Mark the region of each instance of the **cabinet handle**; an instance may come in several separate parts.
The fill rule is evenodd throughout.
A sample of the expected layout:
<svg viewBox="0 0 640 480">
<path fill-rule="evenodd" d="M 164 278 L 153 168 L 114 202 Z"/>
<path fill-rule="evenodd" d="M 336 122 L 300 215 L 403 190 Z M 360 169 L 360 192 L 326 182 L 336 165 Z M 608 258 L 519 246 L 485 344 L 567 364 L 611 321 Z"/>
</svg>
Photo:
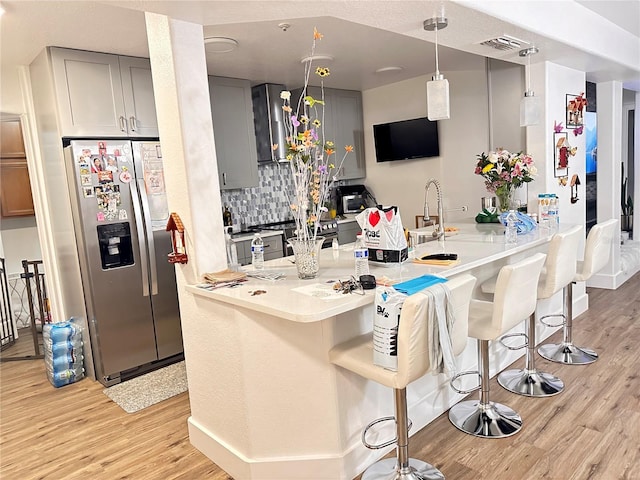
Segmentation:
<svg viewBox="0 0 640 480">
<path fill-rule="evenodd" d="M 124 116 L 120 116 L 119 118 L 120 124 L 120 128 L 122 132 L 127 132 L 126 127 L 126 120 Z"/>
<path fill-rule="evenodd" d="M 129 120 L 130 128 L 131 131 L 134 132 L 136 131 L 136 118 L 133 116 L 131 116 Z"/>
<path fill-rule="evenodd" d="M 226 185 L 226 173 L 223 173 L 223 185 Z"/>
</svg>

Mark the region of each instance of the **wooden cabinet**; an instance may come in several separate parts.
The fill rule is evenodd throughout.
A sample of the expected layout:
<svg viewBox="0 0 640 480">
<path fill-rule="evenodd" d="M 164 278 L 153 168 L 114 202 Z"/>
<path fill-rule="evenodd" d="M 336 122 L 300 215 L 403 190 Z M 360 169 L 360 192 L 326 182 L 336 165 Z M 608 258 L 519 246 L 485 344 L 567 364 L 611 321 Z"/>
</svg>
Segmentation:
<svg viewBox="0 0 640 480">
<path fill-rule="evenodd" d="M 254 187 L 258 185 L 258 170 L 251 90 L 250 82 L 246 80 L 209 76 L 209 87 L 217 162 L 220 186 L 221 190 Z"/>
<path fill-rule="evenodd" d="M 334 142 L 336 151 L 335 161 L 337 167 L 344 154 L 346 145 L 352 145 L 355 151 L 347 156 L 340 170 L 337 174 L 339 180 L 344 180 L 362 178 L 366 176 L 364 149 L 362 98 L 361 92 L 357 91 L 324 88 L 324 95 L 325 102 L 324 111 L 324 128 L 325 140 L 330 140 Z M 313 98 L 318 99 L 322 98 L 321 89 L 317 87 L 308 87 L 307 91 Z M 293 97 L 297 99 L 301 93 L 301 88 L 293 92 Z"/>
<path fill-rule="evenodd" d="M 0 122 L 0 212 L 2 217 L 9 217 L 34 215 L 34 209 L 26 157 L 20 120 L 9 120 Z"/>
<path fill-rule="evenodd" d="M 148 59 L 51 47 L 50 52 L 62 135 L 66 137 L 108 136 L 123 137 L 158 137 L 158 131 L 150 63 Z"/>
</svg>

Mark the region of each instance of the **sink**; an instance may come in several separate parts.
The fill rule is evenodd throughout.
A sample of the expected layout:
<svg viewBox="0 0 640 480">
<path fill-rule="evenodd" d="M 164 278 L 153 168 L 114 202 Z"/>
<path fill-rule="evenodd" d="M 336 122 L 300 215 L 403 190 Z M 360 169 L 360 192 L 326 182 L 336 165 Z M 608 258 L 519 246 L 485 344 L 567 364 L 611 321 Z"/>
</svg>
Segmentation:
<svg viewBox="0 0 640 480">
<path fill-rule="evenodd" d="M 418 229 L 410 230 L 409 233 L 413 246 L 428 242 L 437 240 L 437 237 L 433 236 L 433 231 L 434 233 L 433 227 L 423 227 Z"/>
</svg>

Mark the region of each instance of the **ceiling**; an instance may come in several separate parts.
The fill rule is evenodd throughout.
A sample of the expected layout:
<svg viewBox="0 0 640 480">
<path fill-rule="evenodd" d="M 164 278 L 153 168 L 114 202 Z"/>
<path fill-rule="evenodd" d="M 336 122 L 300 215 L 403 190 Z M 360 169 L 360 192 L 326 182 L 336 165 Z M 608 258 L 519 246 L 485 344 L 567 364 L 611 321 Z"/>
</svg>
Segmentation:
<svg viewBox="0 0 640 480">
<path fill-rule="evenodd" d="M 579 4 L 603 17 L 636 36 L 640 38 L 640 1 L 635 1 L 625 2 L 606 0 L 575 0 Z"/>
<path fill-rule="evenodd" d="M 506 34 L 536 45 L 541 53 L 530 58 L 532 63 L 548 60 L 587 72 L 587 79 L 593 81 L 620 80 L 640 83 L 640 63 L 634 68 L 566 42 L 515 25 L 467 6 L 473 1 L 445 1 L 365 0 L 353 1 L 319 0 L 312 2 L 267 0 L 257 1 L 222 0 L 194 1 L 158 1 L 138 0 L 116 1 L 0 1 L 6 12 L 0 19 L 0 64 L 3 76 L 17 65 L 28 65 L 46 45 L 137 56 L 148 56 L 144 11 L 166 14 L 174 18 L 203 25 L 204 36 L 230 37 L 238 41 L 238 48 L 230 53 L 213 53 L 207 50 L 208 74 L 251 79 L 253 83 L 283 83 L 292 89 L 301 84 L 304 68 L 301 59 L 310 54 L 311 34 L 315 25 L 324 35 L 314 53 L 331 55 L 335 60 L 322 63 L 332 70 L 324 85 L 339 88 L 363 90 L 435 72 L 435 33 L 423 30 L 423 21 L 445 10 L 450 25 L 439 33 L 439 51 L 440 69 L 443 73 L 481 68 L 485 56 L 523 64 L 525 60 L 518 56 L 518 49 L 499 51 L 480 44 L 486 40 Z M 637 0 L 567 2 L 557 1 L 585 7 L 599 15 L 602 22 L 613 22 L 640 41 L 640 18 Z M 375 73 L 379 68 L 402 67 L 398 70 Z M 277 26 L 282 23 L 291 25 L 286 31 Z"/>
</svg>

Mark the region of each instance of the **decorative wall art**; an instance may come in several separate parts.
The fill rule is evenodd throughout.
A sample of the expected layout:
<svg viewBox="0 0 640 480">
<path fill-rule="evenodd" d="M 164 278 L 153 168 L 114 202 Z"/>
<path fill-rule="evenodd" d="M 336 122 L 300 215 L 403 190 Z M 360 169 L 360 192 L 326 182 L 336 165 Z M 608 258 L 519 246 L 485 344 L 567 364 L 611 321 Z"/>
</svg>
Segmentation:
<svg viewBox="0 0 640 480">
<path fill-rule="evenodd" d="M 572 147 L 569 143 L 567 132 L 555 133 L 554 135 L 555 154 L 554 152 L 554 174 L 555 178 L 568 176 L 569 158 L 576 155 L 577 147 Z M 566 185 L 566 183 L 562 183 L 562 185 Z"/>
<path fill-rule="evenodd" d="M 571 196 L 570 201 L 573 205 L 574 204 L 579 200 L 578 195 L 578 186 L 582 184 L 581 183 L 579 178 L 577 174 L 574 174 L 572 177 L 570 187 L 571 185 Z"/>
<path fill-rule="evenodd" d="M 583 126 L 584 120 L 584 110 L 587 105 L 587 101 L 583 92 L 578 95 L 566 94 L 566 128 L 578 128 Z M 582 133 L 581 129 L 579 133 Z"/>
</svg>

